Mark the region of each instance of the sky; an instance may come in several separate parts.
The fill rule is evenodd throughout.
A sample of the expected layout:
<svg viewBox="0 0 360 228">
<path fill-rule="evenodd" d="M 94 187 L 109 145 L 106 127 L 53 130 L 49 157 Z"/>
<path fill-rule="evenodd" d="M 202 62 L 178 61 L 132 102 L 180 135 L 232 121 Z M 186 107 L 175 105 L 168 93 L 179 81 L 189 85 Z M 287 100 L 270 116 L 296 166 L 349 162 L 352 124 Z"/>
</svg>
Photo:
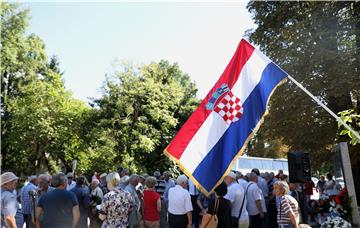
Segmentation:
<svg viewBox="0 0 360 228">
<path fill-rule="evenodd" d="M 237 46 L 247 29 L 255 28 L 250 14 L 246 9 L 246 2 L 197 2 L 93 2 L 30 2 L 21 4 L 26 8 L 30 8 L 30 26 L 27 33 L 36 33 L 45 43 L 48 56 L 56 55 L 59 60 L 66 88 L 73 92 L 74 97 L 86 101 L 93 97 L 102 97 L 101 88 L 105 79 L 105 75 L 114 72 L 114 65 L 126 60 L 135 64 L 148 64 L 154 61 L 167 60 L 171 63 L 178 63 L 182 71 L 189 74 L 190 78 L 195 82 L 199 90 L 197 96 L 203 98 L 219 78 L 235 51 Z"/>
</svg>

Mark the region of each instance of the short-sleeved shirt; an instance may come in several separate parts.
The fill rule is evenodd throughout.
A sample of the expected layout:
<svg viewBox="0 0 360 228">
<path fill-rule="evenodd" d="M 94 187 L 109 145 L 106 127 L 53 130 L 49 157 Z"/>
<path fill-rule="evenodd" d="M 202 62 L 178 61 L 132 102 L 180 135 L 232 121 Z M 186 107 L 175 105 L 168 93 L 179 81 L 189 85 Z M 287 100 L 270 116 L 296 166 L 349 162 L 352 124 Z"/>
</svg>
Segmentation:
<svg viewBox="0 0 360 228">
<path fill-rule="evenodd" d="M 231 203 L 232 207 L 231 212 L 231 216 L 234 217 L 239 217 L 240 211 L 241 206 L 243 202 L 244 200 L 244 202 L 241 214 L 240 220 L 247 220 L 248 218 L 248 214 L 246 208 L 246 203 L 245 192 L 243 188 L 240 184 L 234 183 L 233 183 L 228 187 L 228 191 L 224 198 L 228 199 Z"/>
<path fill-rule="evenodd" d="M 102 228 L 111 227 L 115 227 L 124 228 L 128 226 L 128 218 L 129 210 L 132 204 L 133 204 L 133 200 L 130 193 L 126 191 L 116 188 L 106 194 L 105 195 L 102 202 L 101 209 L 106 215 L 106 219 L 103 221 Z"/>
<path fill-rule="evenodd" d="M 1 224 L 5 227 L 6 227 L 4 219 L 5 216 L 14 216 L 15 219 L 15 216 L 19 207 L 19 205 L 16 199 L 16 195 L 13 193 L 9 191 L 2 188 L 1 189 Z"/>
<path fill-rule="evenodd" d="M 73 218 L 72 213 L 73 207 L 78 205 L 78 202 L 76 196 L 73 192 L 68 191 L 64 189 L 55 189 L 48 192 L 44 195 L 40 197 L 38 203 L 38 207 L 42 208 L 43 212 L 42 225 L 41 227 L 60 227 L 71 227 Z"/>
<path fill-rule="evenodd" d="M 28 184 L 24 186 L 21 190 L 21 205 L 22 213 L 25 214 L 32 214 L 33 212 L 33 205 L 31 196 L 29 194 L 30 191 L 37 190 L 37 188 L 33 183 L 29 182 Z"/>
<path fill-rule="evenodd" d="M 299 221 L 298 204 L 296 200 L 296 199 L 291 196 L 287 195 L 285 195 L 280 197 L 280 205 L 278 209 L 277 220 L 278 224 L 281 225 L 286 225 L 290 224 L 290 218 L 289 213 L 292 212 L 294 213 L 297 220 L 298 221 Z"/>
<path fill-rule="evenodd" d="M 246 195 L 247 199 L 247 203 L 246 208 L 248 212 L 249 215 L 255 215 L 259 214 L 259 211 L 256 205 L 256 201 L 259 200 L 264 200 L 263 195 L 261 190 L 256 183 L 252 182 L 249 182 L 248 190 Z M 264 211 L 264 208 L 263 209 Z"/>
<path fill-rule="evenodd" d="M 189 212 L 193 210 L 190 194 L 187 190 L 183 188 L 179 185 L 176 185 L 176 186 L 170 189 L 168 198 L 169 196 L 168 212 L 174 215 L 184 215 Z"/>
<path fill-rule="evenodd" d="M 232 226 L 231 209 L 231 205 L 230 201 L 224 198 L 220 197 L 219 198 L 218 197 L 219 201 L 218 209 L 216 214 L 218 218 L 218 223 L 217 227 L 220 228 L 231 228 Z M 215 203 L 216 199 L 212 199 L 211 201 L 210 199 L 208 211 L 206 213 L 211 215 L 214 213 L 215 209 Z"/>
<path fill-rule="evenodd" d="M 160 193 L 159 195 L 157 192 L 149 190 L 144 190 L 144 217 L 146 221 L 158 221 L 159 219 L 159 214 L 157 208 L 157 202 L 160 197 Z"/>
</svg>

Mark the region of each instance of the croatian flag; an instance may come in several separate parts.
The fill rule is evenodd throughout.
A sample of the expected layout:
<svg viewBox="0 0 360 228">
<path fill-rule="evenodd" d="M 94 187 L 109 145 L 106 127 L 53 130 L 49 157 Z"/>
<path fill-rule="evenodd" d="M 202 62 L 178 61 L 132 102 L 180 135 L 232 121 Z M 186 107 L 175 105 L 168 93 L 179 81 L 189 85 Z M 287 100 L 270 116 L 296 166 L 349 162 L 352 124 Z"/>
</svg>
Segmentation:
<svg viewBox="0 0 360 228">
<path fill-rule="evenodd" d="M 232 59 L 219 79 L 200 105 L 185 123 L 171 142 L 164 151 L 166 155 L 177 163 L 182 170 L 195 184 L 199 189 L 208 195 L 219 184 L 230 170 L 234 161 L 242 154 L 247 144 L 260 125 L 264 116 L 267 112 L 267 106 L 269 98 L 276 87 L 285 80 L 287 74 L 264 55 L 250 44 L 246 40 L 242 39 Z"/>
</svg>

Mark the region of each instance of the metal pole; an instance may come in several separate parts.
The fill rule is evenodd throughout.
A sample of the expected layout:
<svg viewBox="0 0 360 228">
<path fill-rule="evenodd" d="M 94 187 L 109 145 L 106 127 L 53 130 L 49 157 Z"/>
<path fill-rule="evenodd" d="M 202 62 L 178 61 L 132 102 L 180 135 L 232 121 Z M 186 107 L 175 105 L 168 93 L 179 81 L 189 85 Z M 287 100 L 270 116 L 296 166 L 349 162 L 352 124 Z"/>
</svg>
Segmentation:
<svg viewBox="0 0 360 228">
<path fill-rule="evenodd" d="M 317 98 L 313 95 L 304 87 L 302 85 L 289 75 L 287 77 L 293 82 L 300 88 L 308 95 L 318 104 L 322 107 L 331 115 L 340 123 L 352 133 L 360 140 L 360 136 L 358 132 L 354 131 L 350 126 L 343 121 L 334 113 L 324 104 Z"/>
</svg>

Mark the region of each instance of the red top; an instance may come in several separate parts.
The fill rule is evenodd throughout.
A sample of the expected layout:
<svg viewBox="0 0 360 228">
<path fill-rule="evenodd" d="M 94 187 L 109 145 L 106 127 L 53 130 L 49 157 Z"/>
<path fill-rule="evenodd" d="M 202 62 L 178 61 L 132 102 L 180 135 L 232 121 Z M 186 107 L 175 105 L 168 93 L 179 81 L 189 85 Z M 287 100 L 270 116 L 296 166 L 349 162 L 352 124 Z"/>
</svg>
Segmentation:
<svg viewBox="0 0 360 228">
<path fill-rule="evenodd" d="M 157 210 L 157 201 L 160 197 L 160 194 L 152 190 L 144 190 L 144 217 L 146 221 L 158 221 L 159 219 L 159 213 Z"/>
<path fill-rule="evenodd" d="M 315 186 L 314 182 L 312 181 L 307 181 L 305 184 L 305 194 L 308 195 L 313 195 L 313 189 Z"/>
</svg>

